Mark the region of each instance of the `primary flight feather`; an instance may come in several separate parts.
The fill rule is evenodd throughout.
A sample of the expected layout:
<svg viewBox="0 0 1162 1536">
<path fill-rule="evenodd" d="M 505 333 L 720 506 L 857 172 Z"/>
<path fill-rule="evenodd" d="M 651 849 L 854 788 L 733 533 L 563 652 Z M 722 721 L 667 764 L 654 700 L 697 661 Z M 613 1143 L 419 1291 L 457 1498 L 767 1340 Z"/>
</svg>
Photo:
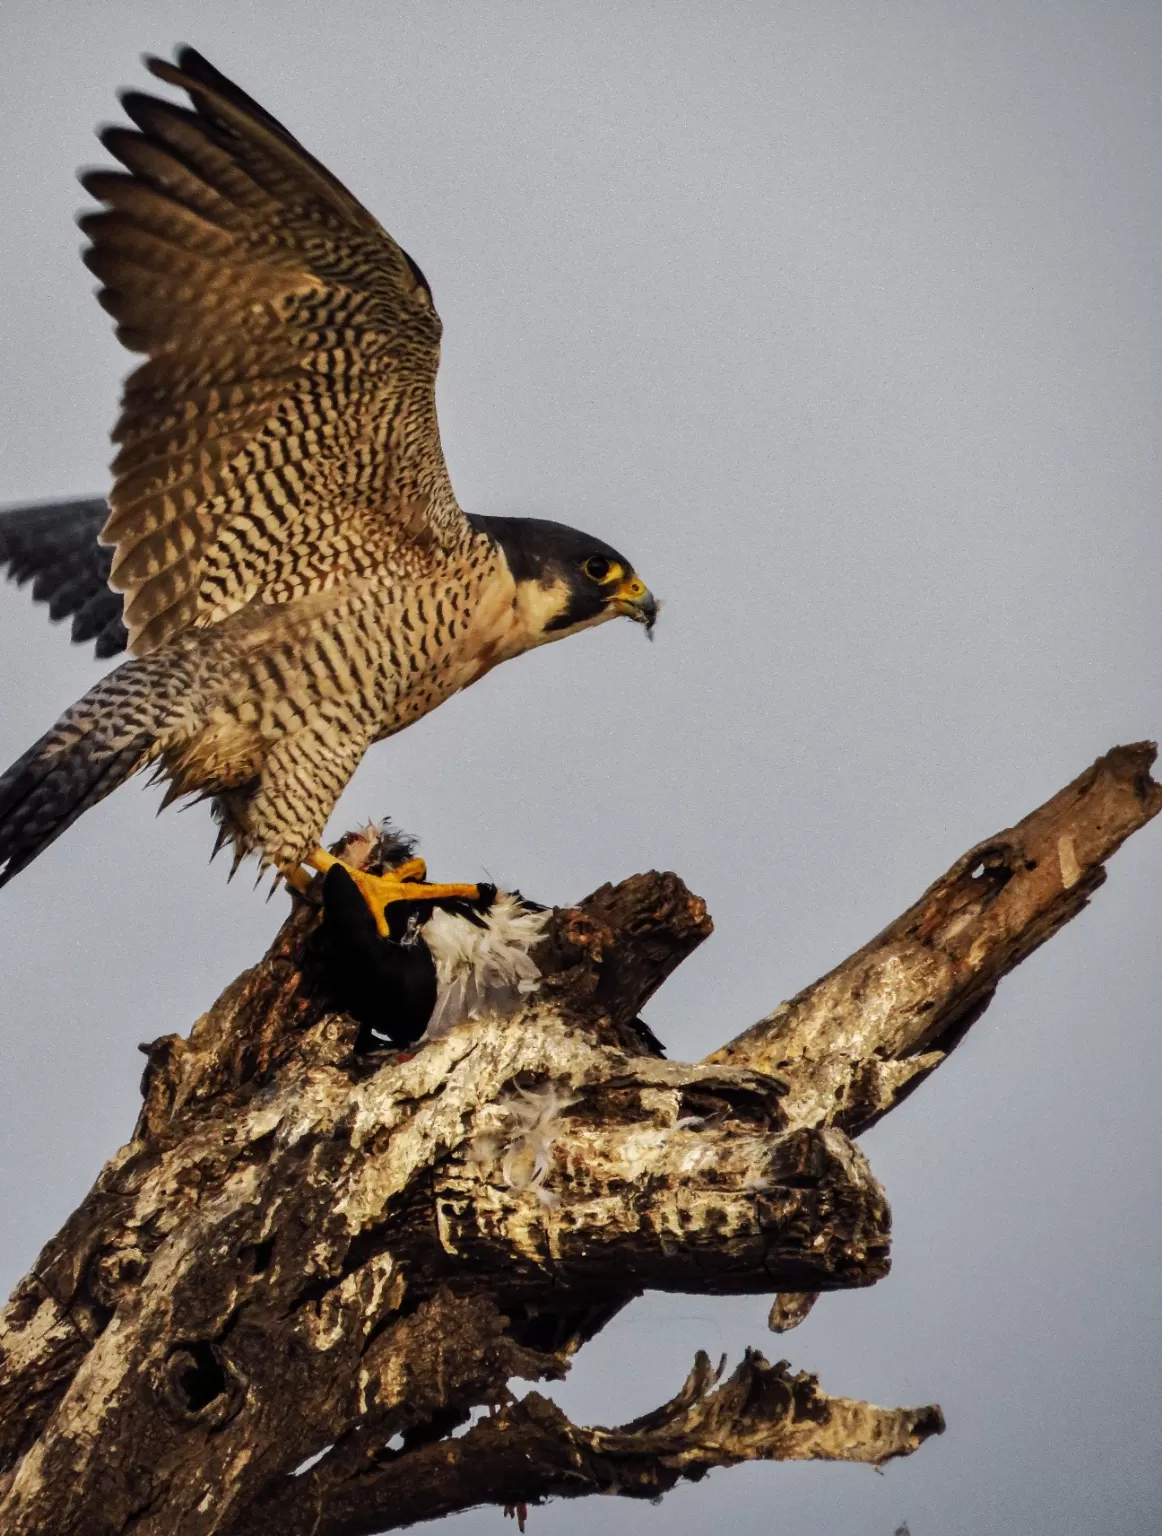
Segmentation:
<svg viewBox="0 0 1162 1536">
<path fill-rule="evenodd" d="M 171 782 L 167 798 L 193 793 L 212 798 L 224 841 L 301 884 L 301 864 L 327 865 L 317 846 L 332 807 L 369 745 L 409 725 L 502 660 L 624 613 L 652 628 L 657 605 L 627 560 L 599 539 L 551 522 L 465 516 L 454 497 L 440 445 L 434 395 L 441 326 L 425 276 L 367 210 L 264 109 L 187 47 L 174 64 L 150 58 L 150 72 L 189 95 L 190 108 L 135 91 L 122 99 L 135 128 L 107 128 L 101 141 L 124 169 L 90 171 L 81 180 L 104 208 L 82 217 L 88 265 L 124 345 L 147 356 L 124 385 L 110 498 L 0 513 L 0 562 L 74 624 L 74 638 L 96 639 L 98 654 L 132 653 L 0 778 L 0 885 L 28 864 L 84 810 L 150 763 Z M 427 887 L 417 860 L 408 890 L 466 892 L 472 887 Z"/>
</svg>

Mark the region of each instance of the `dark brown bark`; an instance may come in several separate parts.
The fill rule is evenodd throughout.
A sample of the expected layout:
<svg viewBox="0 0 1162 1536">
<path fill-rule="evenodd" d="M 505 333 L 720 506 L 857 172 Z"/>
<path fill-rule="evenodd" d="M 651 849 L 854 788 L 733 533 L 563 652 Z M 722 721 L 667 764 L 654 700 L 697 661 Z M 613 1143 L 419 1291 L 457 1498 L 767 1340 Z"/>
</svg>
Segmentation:
<svg viewBox="0 0 1162 1536">
<path fill-rule="evenodd" d="M 331 1011 L 308 956 L 315 911 L 297 906 L 264 960 L 237 980 L 184 1040 L 170 1035 L 149 1047 L 137 1130 L 16 1292 L 0 1323 L 0 1528 L 14 1536 L 191 1536 L 384 1531 L 483 1501 L 516 1504 L 601 1491 L 651 1497 L 716 1465 L 804 1456 L 877 1461 L 909 1452 L 942 1427 L 938 1409 L 886 1410 L 823 1395 L 814 1380 L 752 1354 L 721 1384 L 701 1360 L 676 1400 L 616 1430 L 575 1427 L 537 1393 L 513 1402 L 509 1379 L 560 1377 L 576 1350 L 643 1288 L 780 1294 L 771 1327 L 793 1328 L 815 1292 L 872 1283 L 888 1270 L 889 1207 L 851 1135 L 875 1122 L 942 1061 L 988 1002 L 1000 978 L 1079 910 L 1104 878 L 1103 861 L 1162 805 L 1150 747 L 1118 748 L 1023 822 L 972 851 L 866 949 L 698 1066 L 659 1060 L 636 1016 L 643 1003 L 711 929 L 703 904 L 673 875 L 639 875 L 556 914 L 539 955 L 545 979 L 519 1015 L 463 1024 L 409 1056 L 356 1056 L 353 1021 Z M 455 1437 L 481 1407 L 497 1411 Z M 293 1475 L 302 1460 L 326 1451 L 308 1473 Z"/>
</svg>

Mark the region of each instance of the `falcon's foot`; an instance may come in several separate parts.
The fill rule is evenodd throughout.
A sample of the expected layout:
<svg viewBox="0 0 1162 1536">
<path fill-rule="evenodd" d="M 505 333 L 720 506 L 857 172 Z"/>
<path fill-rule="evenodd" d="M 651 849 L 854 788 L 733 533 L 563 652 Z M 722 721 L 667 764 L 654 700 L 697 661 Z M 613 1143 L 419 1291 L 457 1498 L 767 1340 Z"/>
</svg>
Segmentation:
<svg viewBox="0 0 1162 1536">
<path fill-rule="evenodd" d="M 426 884 L 426 864 L 422 858 L 411 858 L 383 875 L 370 874 L 319 848 L 307 857 L 305 864 L 323 873 L 336 865 L 341 865 L 358 888 L 374 918 L 380 937 L 389 937 L 389 931 L 384 909 L 392 903 L 403 901 L 418 902 L 463 899 L 475 901 L 480 899 L 480 887 L 474 883 Z M 302 891 L 308 879 L 305 870 L 296 870 L 288 876 L 289 882 Z"/>
</svg>

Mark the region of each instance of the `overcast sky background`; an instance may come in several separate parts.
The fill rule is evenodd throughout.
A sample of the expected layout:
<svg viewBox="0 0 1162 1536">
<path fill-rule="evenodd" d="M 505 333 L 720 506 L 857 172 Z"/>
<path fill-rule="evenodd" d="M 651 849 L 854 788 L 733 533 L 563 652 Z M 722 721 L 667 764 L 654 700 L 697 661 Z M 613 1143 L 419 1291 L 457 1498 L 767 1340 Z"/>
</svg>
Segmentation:
<svg viewBox="0 0 1162 1536">
<path fill-rule="evenodd" d="M 0 9 L 1 502 L 103 491 L 119 377 L 126 365 L 78 257 L 76 166 L 101 158 L 92 128 L 116 116 L 115 88 L 146 83 L 137 54 L 190 41 L 274 112 L 378 214 L 429 275 L 446 328 L 438 403 L 451 475 L 466 508 L 574 521 L 623 548 L 667 605 L 653 647 L 622 623 L 521 659 L 367 758 L 330 828 L 388 814 L 419 836 L 436 878 L 492 877 L 552 903 L 647 867 L 674 868 L 709 902 L 717 933 L 650 1004 L 648 1021 L 678 1056 L 699 1057 L 866 941 L 971 844 L 1021 817 L 1111 745 L 1161 732 L 1159 490 L 1162 9 L 1151 3 L 708 4 L 270 3 L 5 0 Z M 714 1520 L 755 1536 L 938 1536 L 1132 1534 L 1162 1525 L 1161 834 L 1155 825 L 1120 852 L 1092 908 L 1017 972 L 950 1063 L 863 1141 L 895 1209 L 894 1273 L 871 1292 L 831 1296 L 785 1341 L 765 1333 L 767 1299 L 645 1298 L 589 1347 L 556 1397 L 581 1420 L 618 1423 L 671 1395 L 699 1346 L 735 1359 L 748 1342 L 820 1373 L 826 1389 L 890 1404 L 942 1403 L 949 1432 L 882 1476 L 851 1466 L 747 1466 L 649 1504 L 560 1504 L 532 1515 L 533 1532 L 695 1532 Z M 258 957 L 286 909 L 206 863 L 212 836 L 205 809 L 153 819 L 159 793 L 128 786 L 91 813 L 1 895 L 0 1278 L 13 1285 L 133 1127 L 143 1039 L 187 1028 L 235 973 Z M 101 671 L 15 589 L 0 590 L 0 760 L 23 750 Z M 503 1531 L 499 1510 L 450 1522 L 466 1533 Z"/>
</svg>

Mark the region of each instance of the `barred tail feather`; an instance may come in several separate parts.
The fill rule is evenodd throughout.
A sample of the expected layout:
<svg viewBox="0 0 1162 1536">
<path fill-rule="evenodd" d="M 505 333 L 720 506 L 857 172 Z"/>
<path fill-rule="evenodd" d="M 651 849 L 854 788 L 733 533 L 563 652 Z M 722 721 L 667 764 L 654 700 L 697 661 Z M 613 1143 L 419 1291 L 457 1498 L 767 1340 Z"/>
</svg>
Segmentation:
<svg viewBox="0 0 1162 1536">
<path fill-rule="evenodd" d="M 156 710 L 141 663 L 129 662 L 101 682 L 0 777 L 0 887 L 30 863 L 87 810 L 157 755 L 159 745 L 155 719 Z"/>
</svg>

